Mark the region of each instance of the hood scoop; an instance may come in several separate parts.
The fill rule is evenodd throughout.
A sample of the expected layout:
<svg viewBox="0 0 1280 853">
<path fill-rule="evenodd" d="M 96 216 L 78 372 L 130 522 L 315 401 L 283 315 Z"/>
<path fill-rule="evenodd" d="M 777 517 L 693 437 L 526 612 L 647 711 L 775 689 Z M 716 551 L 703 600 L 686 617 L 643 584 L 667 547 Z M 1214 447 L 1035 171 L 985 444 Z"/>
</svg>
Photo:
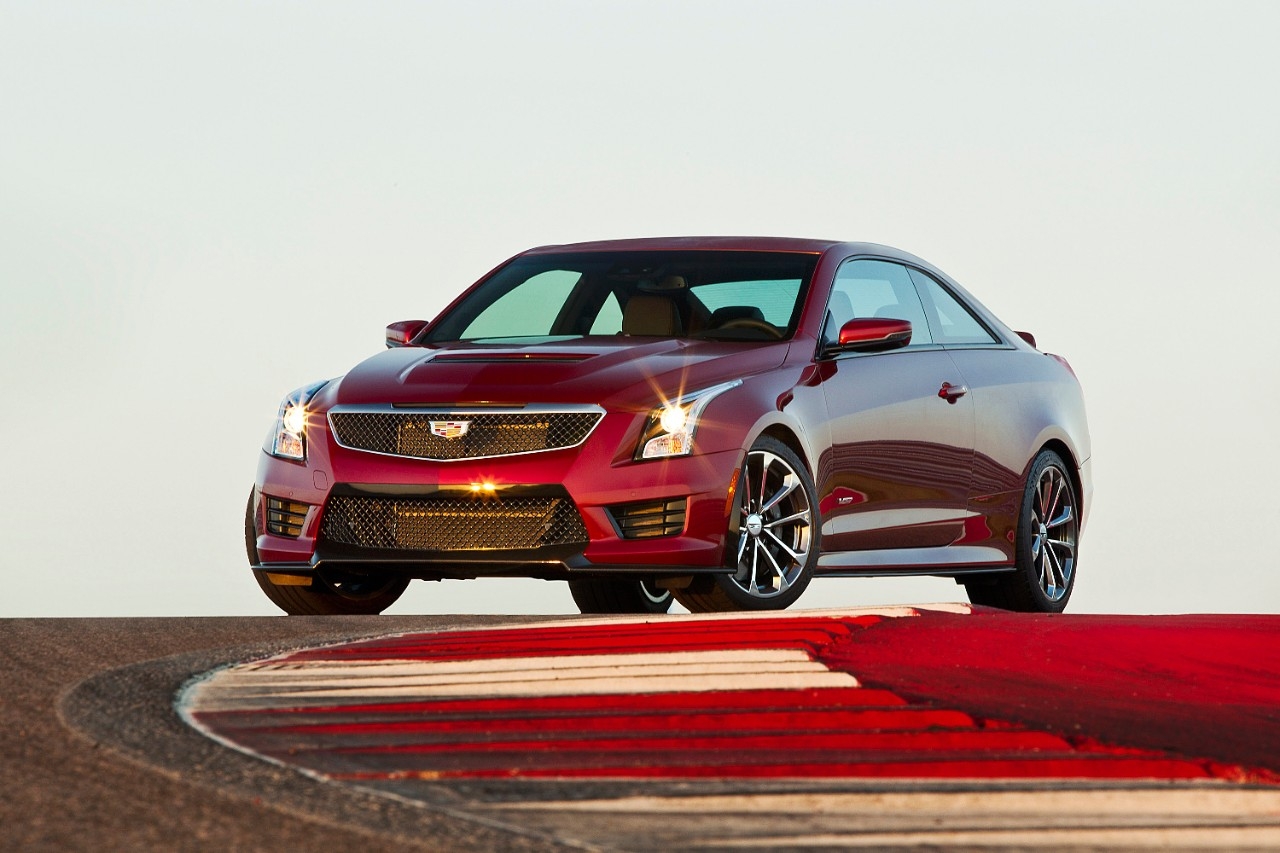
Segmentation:
<svg viewBox="0 0 1280 853">
<path fill-rule="evenodd" d="M 565 364 L 578 363 L 594 357 L 594 353 L 514 352 L 478 352 L 472 353 L 456 352 L 454 353 L 441 353 L 430 359 L 431 362 L 471 363 L 485 364 L 490 363 L 513 364 L 520 363 L 560 363 Z"/>
</svg>

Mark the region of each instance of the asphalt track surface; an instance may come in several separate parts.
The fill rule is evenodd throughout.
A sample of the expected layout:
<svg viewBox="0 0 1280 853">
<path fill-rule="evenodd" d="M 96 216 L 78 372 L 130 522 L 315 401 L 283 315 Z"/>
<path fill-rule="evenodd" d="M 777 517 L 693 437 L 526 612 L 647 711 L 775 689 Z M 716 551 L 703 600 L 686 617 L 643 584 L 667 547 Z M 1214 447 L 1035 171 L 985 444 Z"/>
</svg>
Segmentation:
<svg viewBox="0 0 1280 853">
<path fill-rule="evenodd" d="M 729 690 L 754 707 L 668 709 L 669 733 L 645 708 L 597 693 L 585 734 L 553 708 L 533 723 L 544 749 L 530 743 L 526 695 L 497 716 L 517 728 L 472 738 L 477 719 L 495 720 L 493 706 L 465 725 L 452 708 L 449 762 L 422 732 L 422 707 L 406 717 L 378 722 L 379 737 L 400 726 L 391 749 L 375 747 L 368 724 L 330 697 L 280 704 L 250 678 L 249 704 L 276 717 L 271 726 L 225 727 L 213 733 L 268 757 L 301 766 L 311 775 L 228 748 L 187 726 L 174 706 L 175 696 L 192 696 L 192 678 L 215 670 L 228 686 L 225 665 L 287 653 L 285 668 L 346 666 L 394 648 L 394 658 L 450 668 L 502 634 L 526 647 L 531 636 L 586 638 L 592 654 L 645 652 L 629 637 L 613 650 L 604 647 L 635 628 L 580 620 L 557 627 L 529 619 L 500 631 L 477 630 L 513 620 L 479 617 L 261 619 L 7 620 L 0 624 L 0 846 L 6 849 L 358 849 L 515 850 L 610 849 L 1118 849 L 1122 848 L 1277 849 L 1280 839 L 1280 617 L 1039 617 L 924 612 L 912 618 L 812 615 L 801 611 L 755 622 L 794 635 L 797 621 L 825 623 L 825 642 L 810 637 L 806 665 L 766 656 L 748 663 L 782 668 L 771 678 L 819 678 L 793 690 L 836 700 L 807 718 L 778 716 L 795 704 L 768 698 L 768 687 Z M 840 735 L 845 750 L 884 748 L 864 739 L 915 731 L 934 752 L 934 772 L 873 773 L 860 764 L 791 748 L 815 730 Z M 668 652 L 684 656 L 694 619 L 675 617 L 658 621 L 649 635 L 668 634 Z M 202 725 L 244 713 L 212 690 Z M 373 751 L 402 763 L 374 779 L 354 755 Z M 981 741 L 988 764 L 983 773 L 948 763 Z M 644 694 L 647 703 L 709 692 L 666 687 Z M 751 740 L 734 747 L 721 741 L 726 719 Z M 1015 778 L 1009 768 L 1024 759 L 1051 768 Z M 598 739 L 629 712 L 638 729 Z M 702 652 L 726 653 L 719 639 L 683 661 L 696 669 Z M 302 720 L 298 706 L 347 716 Z M 333 642 L 409 634 L 334 650 Z M 598 756 L 630 754 L 625 773 Z M 922 726 L 889 721 L 879 714 L 916 715 Z M 572 704 L 575 690 L 535 701 Z M 597 738 L 590 749 L 564 750 L 587 735 Z M 441 661 L 441 643 L 468 649 Z M 735 772 L 722 769 L 736 748 Z M 788 761 L 810 772 L 790 776 Z"/>
</svg>

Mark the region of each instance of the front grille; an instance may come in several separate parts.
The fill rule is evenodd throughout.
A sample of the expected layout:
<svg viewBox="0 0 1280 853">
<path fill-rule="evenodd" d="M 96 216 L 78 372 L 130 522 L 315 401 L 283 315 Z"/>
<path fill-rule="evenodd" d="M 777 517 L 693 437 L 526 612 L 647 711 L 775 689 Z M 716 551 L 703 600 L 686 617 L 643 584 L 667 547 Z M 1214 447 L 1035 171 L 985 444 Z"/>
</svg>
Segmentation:
<svg viewBox="0 0 1280 853">
<path fill-rule="evenodd" d="M 484 413 L 439 411 L 334 411 L 329 416 L 338 443 L 349 448 L 405 457 L 441 461 L 494 457 L 573 447 L 583 442 L 603 415 L 598 409 L 589 411 Z"/>
<path fill-rule="evenodd" d="M 301 535 L 309 505 L 267 496 L 266 501 L 267 512 L 266 523 L 268 532 L 275 535 L 297 538 Z"/>
<path fill-rule="evenodd" d="M 607 507 L 623 539 L 639 539 L 678 535 L 684 529 L 686 513 L 686 499 L 679 498 L 663 501 L 636 503 Z"/>
<path fill-rule="evenodd" d="M 337 495 L 330 498 L 324 514 L 320 535 L 331 542 L 366 548 L 433 551 L 529 549 L 552 545 L 584 544 L 589 540 L 581 518 L 570 499 L 555 497 L 519 497 L 510 499 L 365 497 Z"/>
</svg>

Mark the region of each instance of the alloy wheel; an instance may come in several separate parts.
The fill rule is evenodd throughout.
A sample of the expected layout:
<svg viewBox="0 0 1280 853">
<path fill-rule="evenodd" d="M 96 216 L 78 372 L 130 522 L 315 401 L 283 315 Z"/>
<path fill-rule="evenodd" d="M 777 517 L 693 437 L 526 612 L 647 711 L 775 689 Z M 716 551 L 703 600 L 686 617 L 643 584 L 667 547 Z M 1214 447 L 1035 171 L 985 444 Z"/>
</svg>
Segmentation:
<svg viewBox="0 0 1280 853">
<path fill-rule="evenodd" d="M 1031 554 L 1033 569 L 1038 575 L 1041 590 L 1050 602 L 1060 601 L 1068 592 L 1074 567 L 1078 532 L 1078 523 L 1072 486 L 1061 469 L 1051 464 L 1044 468 L 1036 485 L 1036 491 L 1032 501 L 1031 528 Z"/>
<path fill-rule="evenodd" d="M 807 564 L 812 540 L 812 509 L 801 478 L 785 459 L 767 450 L 753 450 L 748 454 L 739 487 L 741 496 L 736 571 L 732 577 L 735 584 L 749 595 L 758 598 L 772 598 L 783 594 L 799 579 Z"/>
</svg>

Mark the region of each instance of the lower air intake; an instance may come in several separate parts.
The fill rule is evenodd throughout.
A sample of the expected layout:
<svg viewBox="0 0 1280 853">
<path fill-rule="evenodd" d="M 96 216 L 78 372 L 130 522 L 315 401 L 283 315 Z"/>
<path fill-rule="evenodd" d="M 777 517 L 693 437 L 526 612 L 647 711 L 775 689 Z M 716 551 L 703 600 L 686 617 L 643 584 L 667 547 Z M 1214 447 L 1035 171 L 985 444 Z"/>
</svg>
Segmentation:
<svg viewBox="0 0 1280 853">
<path fill-rule="evenodd" d="M 663 501 L 648 502 L 611 506 L 608 510 L 623 539 L 655 538 L 678 535 L 684 530 L 686 515 L 686 498 L 680 498 Z"/>
<path fill-rule="evenodd" d="M 273 497 L 266 497 L 266 524 L 268 532 L 275 535 L 296 538 L 301 535 L 309 505 L 303 503 L 288 501 Z"/>
<path fill-rule="evenodd" d="M 580 516 L 570 499 L 555 497 L 522 497 L 505 500 L 493 498 L 392 497 L 332 496 L 325 511 L 321 532 L 322 537 L 334 543 L 366 548 L 426 551 L 521 550 L 554 545 L 586 544 L 588 537 Z"/>
</svg>

